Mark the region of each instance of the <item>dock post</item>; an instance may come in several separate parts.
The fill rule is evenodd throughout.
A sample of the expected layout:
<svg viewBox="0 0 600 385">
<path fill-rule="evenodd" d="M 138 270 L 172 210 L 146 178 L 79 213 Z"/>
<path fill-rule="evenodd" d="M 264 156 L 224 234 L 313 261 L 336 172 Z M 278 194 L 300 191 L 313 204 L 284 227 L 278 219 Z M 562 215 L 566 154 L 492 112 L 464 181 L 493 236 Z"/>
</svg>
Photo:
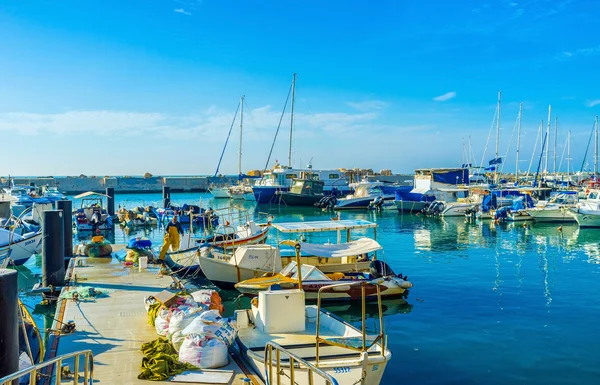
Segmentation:
<svg viewBox="0 0 600 385">
<path fill-rule="evenodd" d="M 0 378 L 14 373 L 19 370 L 19 348 L 18 325 L 18 292 L 17 271 L 6 269 L 0 269 L 0 326 L 0 358 Z"/>
<path fill-rule="evenodd" d="M 64 227 L 64 213 L 60 210 L 50 210 L 44 212 L 42 231 L 42 283 L 43 287 L 47 287 L 51 286 L 55 287 L 64 285 L 65 269 L 64 262 L 65 252 L 63 231 Z"/>
<path fill-rule="evenodd" d="M 72 214 L 72 201 L 68 200 L 58 200 L 57 203 L 57 210 L 62 210 L 64 216 L 63 217 L 64 251 L 65 257 L 73 257 L 73 239 Z"/>
<path fill-rule="evenodd" d="M 170 206 L 170 187 L 168 186 L 163 186 L 162 190 L 163 200 L 163 208 L 166 208 Z"/>
<path fill-rule="evenodd" d="M 110 217 L 114 216 L 115 214 L 114 187 L 110 187 L 106 188 L 106 195 L 108 196 L 107 201 L 107 212 Z"/>
</svg>

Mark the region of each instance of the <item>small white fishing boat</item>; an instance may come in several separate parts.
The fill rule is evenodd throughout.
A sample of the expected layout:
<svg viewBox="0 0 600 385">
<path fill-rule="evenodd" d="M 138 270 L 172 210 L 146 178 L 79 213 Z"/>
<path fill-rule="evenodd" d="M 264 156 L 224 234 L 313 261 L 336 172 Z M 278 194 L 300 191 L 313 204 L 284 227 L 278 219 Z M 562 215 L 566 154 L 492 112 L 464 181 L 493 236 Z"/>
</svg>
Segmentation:
<svg viewBox="0 0 600 385">
<path fill-rule="evenodd" d="M 81 208 L 76 211 L 73 219 L 78 232 L 94 231 L 99 230 L 103 231 L 112 229 L 113 221 L 104 208 L 103 202 L 103 198 L 112 199 L 110 196 L 103 194 L 90 191 L 89 192 L 83 193 L 74 197 L 76 199 L 82 199 Z"/>
<path fill-rule="evenodd" d="M 395 194 L 384 194 L 381 188 L 384 184 L 383 182 L 360 181 L 362 182 L 349 185 L 355 188 L 354 193 L 338 200 L 334 207 L 334 210 L 357 209 L 363 209 L 368 208 L 371 203 L 376 199 L 379 198 L 385 201 L 393 201 L 395 198 Z"/>
<path fill-rule="evenodd" d="M 305 305 L 306 295 L 302 289 L 281 290 L 273 288 L 260 292 L 258 298 L 253 300 L 250 309 L 236 311 L 235 316 L 239 331 L 236 341 L 244 359 L 266 383 L 272 383 L 302 385 L 325 384 L 355 384 L 378 385 L 381 381 L 386 365 L 390 361 L 392 354 L 387 345 L 384 331 L 379 281 L 349 283 L 362 294 L 362 326 L 360 330 L 321 308 L 321 297 L 325 291 L 334 291 L 339 287 L 349 285 L 344 283 L 324 286 L 318 290 L 316 307 Z M 365 292 L 374 288 L 378 298 L 379 322 L 377 334 L 367 334 L 365 307 Z M 296 247 L 299 267 L 300 247 Z M 298 287 L 302 287 L 302 282 L 298 281 Z"/>
<path fill-rule="evenodd" d="M 12 230 L 0 228 L 0 260 L 9 259 L 16 265 L 23 265 L 33 254 L 37 253 L 41 250 L 42 238 L 42 231 L 24 233 L 20 234 L 16 233 Z"/>
</svg>

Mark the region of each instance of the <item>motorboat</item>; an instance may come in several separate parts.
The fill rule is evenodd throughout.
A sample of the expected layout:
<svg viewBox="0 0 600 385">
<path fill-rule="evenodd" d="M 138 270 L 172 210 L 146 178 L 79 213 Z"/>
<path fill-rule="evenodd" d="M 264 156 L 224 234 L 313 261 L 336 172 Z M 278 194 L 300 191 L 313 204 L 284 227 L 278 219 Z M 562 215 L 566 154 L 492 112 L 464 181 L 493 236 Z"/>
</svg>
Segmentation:
<svg viewBox="0 0 600 385">
<path fill-rule="evenodd" d="M 80 208 L 76 210 L 73 219 L 78 233 L 79 232 L 96 231 L 96 230 L 105 231 L 112 229 L 113 222 L 112 218 L 103 207 L 103 198 L 112 199 L 110 196 L 103 194 L 90 191 L 78 195 L 73 198 L 78 199 L 82 199 Z"/>
<path fill-rule="evenodd" d="M 577 191 L 560 191 L 553 193 L 548 201 L 540 200 L 536 206 L 527 210 L 530 216 L 537 222 L 568 222 L 575 221 L 575 216 L 568 214 L 568 208 L 575 208 L 579 200 Z"/>
<path fill-rule="evenodd" d="M 243 184 L 232 186 L 229 189 L 229 195 L 232 200 L 250 201 L 254 199 L 254 195 L 251 186 Z"/>
<path fill-rule="evenodd" d="M 209 188 L 209 192 L 212 194 L 214 198 L 219 199 L 229 199 L 230 197 L 230 191 L 229 187 L 218 187 L 214 186 Z"/>
<path fill-rule="evenodd" d="M 0 230 L 0 261 L 7 259 L 11 260 L 16 265 L 23 265 L 32 255 L 41 251 L 42 241 L 42 231 L 18 233 L 13 230 L 2 227 Z"/>
<path fill-rule="evenodd" d="M 250 310 L 236 310 L 235 318 L 239 331 L 235 341 L 245 362 L 267 383 L 281 383 L 302 385 L 323 384 L 357 384 L 376 385 L 380 383 L 387 364 L 393 355 L 387 346 L 387 338 L 384 331 L 379 281 L 373 282 L 355 282 L 350 284 L 350 289 L 361 293 L 376 292 L 378 297 L 378 330 L 372 333 L 367 333 L 366 300 L 365 295 L 361 295 L 362 311 L 360 330 L 321 307 L 322 294 L 329 291 L 336 291 L 339 287 L 348 286 L 346 283 L 323 286 L 317 291 L 317 305 L 306 305 L 306 293 L 301 289 L 278 289 L 273 287 L 259 293 L 258 297 L 252 300 Z"/>
<path fill-rule="evenodd" d="M 587 199 L 579 201 L 576 207 L 565 209 L 570 215 L 574 217 L 580 227 L 600 227 L 600 190 L 596 189 L 591 189 L 587 195 Z"/>
<path fill-rule="evenodd" d="M 294 179 L 293 184 L 290 191 L 277 191 L 276 193 L 279 197 L 279 203 L 288 206 L 312 206 L 324 198 L 323 187 L 325 186 L 323 181 L 308 179 Z"/>
<path fill-rule="evenodd" d="M 383 201 L 392 200 L 395 198 L 395 194 L 384 194 L 381 187 L 385 183 L 381 182 L 373 182 L 364 180 L 358 183 L 352 184 L 349 186 L 354 187 L 354 193 L 343 198 L 337 200 L 337 203 L 333 206 L 334 210 L 359 209 L 367 209 L 372 202 L 377 199 L 382 199 Z"/>
<path fill-rule="evenodd" d="M 298 270 L 298 266 L 294 260 L 278 273 L 274 275 L 250 279 L 237 283 L 234 287 L 243 294 L 250 296 L 257 296 L 259 292 L 265 291 L 275 284 L 284 289 L 297 288 L 299 275 L 301 275 L 301 283 L 307 300 L 316 300 L 319 288 L 334 283 L 341 284 L 347 282 L 348 286 L 337 286 L 336 290 L 323 293 L 323 300 L 337 301 L 342 300 L 356 300 L 361 298 L 361 293 L 351 289 L 357 287 L 350 284 L 360 281 L 370 281 L 378 278 L 381 290 L 381 298 L 392 298 L 396 297 L 407 298 L 409 289 L 413 285 L 401 274 L 397 276 L 386 263 L 379 260 L 371 261 L 371 268 L 369 272 L 338 272 L 327 274 L 323 273 L 315 266 L 304 264 Z M 367 301 L 377 300 L 378 298 L 375 292 L 367 292 Z"/>
<path fill-rule="evenodd" d="M 350 234 L 352 229 L 376 228 L 376 224 L 371 222 L 358 220 L 329 221 L 274 223 L 272 227 L 276 229 L 282 234 L 295 234 L 313 232 L 338 231 L 338 237 L 339 243 L 331 244 L 300 242 L 303 251 L 301 257 L 303 263 L 314 265 L 324 273 L 369 271 L 371 260 L 376 259 L 376 252 L 381 249 L 381 245 L 374 240 L 366 237 L 351 241 Z M 220 288 L 233 289 L 235 284 L 247 279 L 259 277 L 267 273 L 275 274 L 290 263 L 295 260 L 295 251 L 286 254 L 285 246 L 294 246 L 296 242 L 285 240 L 274 246 L 265 245 L 261 247 L 253 245 L 239 247 L 232 252 L 203 248 L 198 255 L 197 260 L 206 278 Z M 347 231 L 347 242 L 341 243 L 341 231 Z"/>
<path fill-rule="evenodd" d="M 181 207 L 172 205 L 167 208 L 159 208 L 154 210 L 159 222 L 166 223 L 172 220 L 174 216 L 178 216 L 178 220 L 181 224 L 188 225 L 191 223 L 196 226 L 204 228 L 210 228 L 208 227 L 216 228 L 219 224 L 219 215 L 210 207 L 207 209 L 194 205 L 183 204 Z"/>
</svg>

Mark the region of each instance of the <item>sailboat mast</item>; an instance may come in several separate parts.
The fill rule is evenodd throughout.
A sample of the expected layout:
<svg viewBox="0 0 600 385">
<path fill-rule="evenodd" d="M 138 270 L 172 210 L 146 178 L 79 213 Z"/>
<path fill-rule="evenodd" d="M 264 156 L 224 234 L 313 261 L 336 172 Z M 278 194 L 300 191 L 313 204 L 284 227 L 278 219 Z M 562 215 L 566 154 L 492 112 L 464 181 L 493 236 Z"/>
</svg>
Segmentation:
<svg viewBox="0 0 600 385">
<path fill-rule="evenodd" d="M 241 109 L 240 122 L 240 138 L 239 145 L 238 166 L 238 175 L 242 175 L 242 149 L 243 127 L 243 120 L 244 102 L 245 96 L 242 96 L 240 102 Z"/>
<path fill-rule="evenodd" d="M 521 129 L 522 111 L 522 103 L 520 103 L 519 113 L 518 118 L 518 126 L 517 139 L 516 160 L 516 166 L 515 181 L 518 186 L 519 165 L 520 144 Z"/>
<path fill-rule="evenodd" d="M 498 102 L 497 111 L 498 109 L 496 136 L 495 160 L 495 162 L 499 161 L 498 160 L 499 152 L 499 141 L 500 133 L 501 103 L 501 91 L 499 91 L 498 94 Z M 498 173 L 497 171 L 498 167 L 498 163 L 495 164 L 494 170 L 495 174 L 495 181 L 497 184 L 498 180 Z"/>
<path fill-rule="evenodd" d="M 595 133 L 596 137 L 595 141 L 594 162 L 594 175 L 598 175 L 598 115 L 596 115 L 596 129 Z"/>
<path fill-rule="evenodd" d="M 542 151 L 546 151 L 545 155 L 545 159 L 544 174 L 547 174 L 548 171 L 549 153 L 550 129 L 551 127 L 551 111 L 552 107 L 553 106 L 549 105 L 548 114 L 547 126 L 546 135 L 547 139 L 546 144 L 542 150 Z"/>
<path fill-rule="evenodd" d="M 558 129 L 558 119 L 559 118 L 555 117 L 555 127 L 554 146 L 554 161 L 553 170 L 556 180 L 557 166 L 557 149 Z"/>
<path fill-rule="evenodd" d="M 570 180 L 571 160 L 571 153 L 570 155 L 571 149 L 571 132 L 572 131 L 568 130 L 567 144 L 568 148 L 568 153 L 567 158 L 568 164 L 567 162 L 568 167 L 567 174 L 567 180 L 570 184 Z"/>
<path fill-rule="evenodd" d="M 288 163 L 288 167 L 292 168 L 291 167 L 292 163 L 291 156 L 292 158 L 292 149 L 293 127 L 294 110 L 295 98 L 295 93 L 296 73 L 293 74 L 292 89 L 291 109 L 290 126 L 290 138 L 289 142 Z"/>
</svg>

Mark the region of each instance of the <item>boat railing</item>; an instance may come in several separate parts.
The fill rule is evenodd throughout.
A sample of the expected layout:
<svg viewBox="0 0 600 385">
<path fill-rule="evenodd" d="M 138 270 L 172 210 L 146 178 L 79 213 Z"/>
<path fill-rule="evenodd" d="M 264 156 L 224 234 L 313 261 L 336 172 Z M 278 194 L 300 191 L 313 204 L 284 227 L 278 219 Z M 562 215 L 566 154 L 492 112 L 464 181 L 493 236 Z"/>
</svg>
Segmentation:
<svg viewBox="0 0 600 385">
<path fill-rule="evenodd" d="M 91 350 L 84 350 L 62 355 L 41 363 L 26 368 L 7 376 L 0 378 L 0 385 L 10 385 L 17 381 L 25 378 L 29 375 L 28 385 L 36 385 L 39 377 L 51 378 L 52 372 L 52 366 L 54 366 L 54 379 L 53 383 L 56 385 L 63 385 L 71 380 L 74 385 L 78 385 L 82 377 L 84 385 L 93 385 L 93 355 Z M 74 359 L 73 373 L 63 370 L 63 362 L 70 359 Z M 50 372 L 46 374 L 42 373 L 44 369 L 50 367 Z M 83 356 L 83 369 L 80 365 L 80 360 Z"/>
<path fill-rule="evenodd" d="M 267 342 L 264 355 L 266 385 L 279 385 L 286 383 L 296 384 L 296 370 L 302 369 L 306 369 L 309 384 L 313 384 L 315 376 L 320 377 L 326 385 L 338 385 L 337 380 L 314 365 L 306 361 L 302 358 L 277 344 L 273 342 Z M 287 360 L 286 364 L 289 365 L 289 375 L 282 370 L 282 353 L 286 356 Z M 283 377 L 289 377 L 289 380 L 282 380 Z"/>
<path fill-rule="evenodd" d="M 379 279 L 366 282 L 340 283 L 323 286 L 319 288 L 317 295 L 317 309 L 316 332 L 316 365 L 319 366 L 319 346 L 321 343 L 345 348 L 365 353 L 373 346 L 378 344 L 380 348 L 380 354 L 384 356 L 387 344 L 384 330 L 382 304 L 380 284 L 382 283 Z M 360 286 L 361 300 L 361 316 L 362 326 L 360 331 L 361 335 L 360 339 L 352 337 L 345 337 L 332 339 L 320 337 L 321 309 L 321 296 L 323 292 L 343 288 L 348 291 L 354 286 Z M 378 334 L 372 337 L 368 336 L 366 328 L 367 324 L 366 309 L 367 287 L 375 287 L 377 297 L 379 320 L 379 330 Z"/>
</svg>

